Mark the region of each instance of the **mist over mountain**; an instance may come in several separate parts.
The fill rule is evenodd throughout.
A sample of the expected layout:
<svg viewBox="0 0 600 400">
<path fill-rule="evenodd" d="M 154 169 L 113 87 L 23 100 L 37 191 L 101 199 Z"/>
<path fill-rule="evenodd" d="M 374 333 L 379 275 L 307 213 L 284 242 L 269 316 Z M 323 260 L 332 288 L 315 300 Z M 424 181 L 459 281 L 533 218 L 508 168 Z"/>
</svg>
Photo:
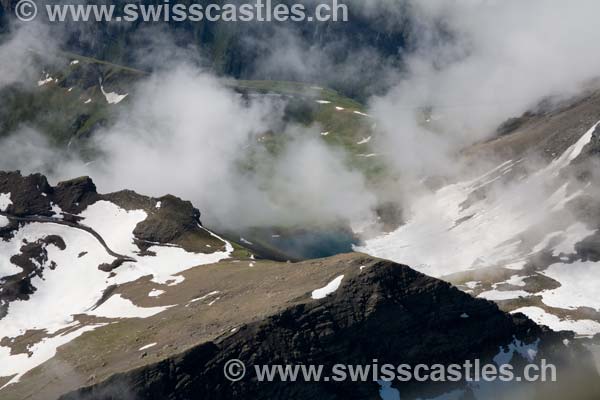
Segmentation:
<svg viewBox="0 0 600 400">
<path fill-rule="evenodd" d="M 14 399 L 187 399 L 204 392 L 205 398 L 546 399 L 598 397 L 600 302 L 598 294 L 600 252 L 598 184 L 600 101 L 597 2 L 477 1 L 347 0 L 348 22 L 110 22 L 21 23 L 14 17 L 16 1 L 0 2 L 0 362 L 0 397 Z M 323 364 L 423 363 L 445 365 L 477 359 L 499 367 L 507 363 L 517 367 L 548 360 L 557 365 L 561 379 L 552 383 L 427 382 L 371 379 L 360 382 L 259 382 L 249 378 L 234 383 L 222 374 L 227 361 L 238 358 L 248 365 Z M 306 0 L 303 5 L 314 8 L 322 1 Z M 124 1 L 106 2 L 124 8 Z"/>
</svg>

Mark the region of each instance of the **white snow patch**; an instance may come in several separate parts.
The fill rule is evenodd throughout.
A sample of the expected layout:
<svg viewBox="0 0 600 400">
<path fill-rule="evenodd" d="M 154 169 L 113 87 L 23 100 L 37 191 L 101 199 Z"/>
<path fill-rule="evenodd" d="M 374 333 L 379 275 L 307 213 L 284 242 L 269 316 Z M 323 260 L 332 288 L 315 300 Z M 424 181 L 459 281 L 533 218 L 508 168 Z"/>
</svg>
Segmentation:
<svg viewBox="0 0 600 400">
<path fill-rule="evenodd" d="M 106 324 L 92 325 L 84 326 L 76 330 L 54 337 L 44 339 L 27 349 L 32 353 L 32 355 L 24 354 L 11 355 L 9 347 L 0 347 L 0 359 L 3 361 L 0 364 L 0 376 L 6 377 L 15 375 L 10 381 L 0 388 L 0 390 L 11 384 L 19 382 L 21 377 L 28 371 L 40 365 L 55 356 L 57 348 L 77 338 L 86 332 L 93 330 Z"/>
<path fill-rule="evenodd" d="M 79 60 L 74 60 L 70 62 L 70 65 L 75 65 L 79 64 Z"/>
<path fill-rule="evenodd" d="M 335 292 L 339 287 L 345 275 L 340 275 L 330 282 L 324 287 L 319 289 L 314 290 L 311 295 L 312 299 L 322 299 Z"/>
<path fill-rule="evenodd" d="M 337 111 L 341 111 L 345 109 L 345 108 L 337 106 L 335 107 Z"/>
<path fill-rule="evenodd" d="M 253 245 L 253 243 L 249 241 L 242 237 L 240 237 L 240 241 L 245 244 L 249 245 Z"/>
<path fill-rule="evenodd" d="M 583 149 L 591 140 L 593 136 L 593 133 L 600 122 L 597 122 L 594 126 L 589 129 L 575 144 L 568 149 L 563 154 L 559 159 L 555 161 L 555 166 L 559 169 L 567 165 L 576 158 L 580 155 Z"/>
<path fill-rule="evenodd" d="M 579 307 L 587 307 L 600 310 L 600 297 L 598 294 L 598 288 L 600 285 L 600 263 L 578 261 L 571 264 L 565 264 L 559 263 L 550 265 L 542 274 L 559 282 L 562 285 L 558 288 L 541 292 L 543 303 L 551 307 L 571 309 L 575 309 Z"/>
<path fill-rule="evenodd" d="M 329 135 L 330 132 L 328 131 L 324 132 L 321 132 L 320 134 L 321 136 L 325 136 Z"/>
<path fill-rule="evenodd" d="M 88 311 L 87 314 L 107 318 L 148 318 L 168 309 L 171 306 L 155 307 L 146 308 L 137 306 L 129 300 L 124 298 L 119 294 L 112 296 L 95 310 Z"/>
<path fill-rule="evenodd" d="M 110 249 L 118 253 L 126 255 L 134 254 L 139 250 L 135 244 L 133 232 L 137 224 L 143 221 L 147 218 L 147 212 L 140 210 L 127 211 L 123 209 L 111 202 L 102 200 L 95 203 L 90 206 L 79 215 L 84 218 L 84 224 L 90 227 L 103 237 Z"/>
<path fill-rule="evenodd" d="M 109 104 L 117 104 L 124 100 L 128 95 L 128 94 L 121 95 L 115 92 L 107 93 L 102 85 L 100 85 L 101 90 L 106 100 Z"/>
<path fill-rule="evenodd" d="M 225 251 L 208 254 L 189 253 L 178 247 L 152 246 L 149 250 L 155 252 L 156 256 L 139 256 L 137 247 L 133 243 L 133 230 L 138 223 L 146 218 L 146 213 L 140 210 L 126 211 L 109 202 L 101 201 L 88 207 L 80 216 L 84 218 L 82 223 L 92 228 L 102 236 L 112 250 L 136 259 L 137 263 L 125 263 L 114 271 L 115 275 L 111 277 L 98 269 L 99 264 L 110 263 L 114 260 L 96 238 L 86 231 L 52 223 L 31 223 L 22 227 L 9 242 L 0 241 L 0 277 L 18 273 L 22 270 L 11 263 L 9 258 L 19 253 L 24 240 L 34 242 L 50 235 L 60 236 L 67 246 L 63 251 L 53 245 L 47 245 L 48 259 L 43 278 L 36 276 L 31 281 L 36 290 L 27 301 L 15 301 L 10 303 L 8 313 L 0 322 L 0 337 L 16 338 L 29 330 L 44 330 L 50 335 L 74 323 L 73 315 L 86 313 L 111 318 L 147 317 L 163 311 L 168 307 L 141 308 L 116 294 L 95 310 L 90 310 L 101 298 L 107 287 L 134 281 L 150 274 L 154 282 L 162 283 L 168 281 L 176 284 L 183 281 L 184 277 L 175 275 L 192 267 L 213 263 L 229 257 L 234 247 L 208 230 L 207 232 L 225 243 Z M 45 353 L 53 355 L 57 347 L 77 336 L 61 335 L 62 340 L 46 339 L 39 344 Z M 19 363 L 14 363 L 23 367 L 16 371 L 21 375 L 39 364 Z M 0 366 L 0 376 L 13 375 L 7 367 Z M 48 266 L 50 262 L 55 262 L 58 267 L 52 271 Z M 36 354 L 30 359 L 41 359 L 40 363 L 47 359 Z M 0 354 L 8 351 L 8 347 L 0 347 Z M 78 257 L 83 249 L 87 252 L 85 257 Z M 98 324 L 85 329 L 98 328 Z M 83 278 L 86 284 L 81 284 Z"/>
<path fill-rule="evenodd" d="M 148 295 L 150 297 L 158 297 L 165 293 L 165 291 L 164 290 L 154 289 L 150 291 Z"/>
<path fill-rule="evenodd" d="M 138 351 L 143 351 L 151 348 L 157 345 L 157 343 L 155 342 L 153 343 L 151 343 L 141 347 L 141 348 L 138 349 Z"/>
<path fill-rule="evenodd" d="M 491 290 L 480 293 L 477 297 L 480 298 L 484 298 L 491 301 L 499 301 L 531 296 L 531 294 L 527 292 L 521 290 L 513 291 L 509 291 Z"/>
<path fill-rule="evenodd" d="M 365 138 L 363 138 L 358 142 L 355 144 L 359 145 L 369 143 L 372 137 L 373 136 L 369 136 Z"/>
<path fill-rule="evenodd" d="M 359 115 L 367 117 L 369 117 L 369 115 L 365 113 L 358 111 L 354 110 L 356 111 L 353 111 L 353 113 Z"/>
<path fill-rule="evenodd" d="M 11 193 L 0 193 L 0 212 L 5 212 L 9 206 L 13 204 L 13 203 L 11 199 Z"/>
<path fill-rule="evenodd" d="M 520 308 L 513 311 L 510 313 L 522 313 L 526 315 L 535 322 L 540 325 L 545 325 L 556 331 L 567 330 L 576 332 L 579 336 L 592 336 L 600 332 L 600 324 L 596 321 L 585 319 L 580 320 L 560 319 L 559 317 L 549 313 L 539 307 L 530 306 Z"/>
<path fill-rule="evenodd" d="M 567 212 L 563 206 L 572 198 L 557 180 L 560 170 L 571 162 L 590 139 L 595 125 L 582 138 L 546 167 L 508 185 L 503 185 L 501 190 L 491 190 L 490 195 L 483 199 L 467 203 L 472 193 L 493 183 L 517 165 L 521 160 L 505 162 L 476 178 L 446 186 L 432 193 L 424 193 L 407 211 L 408 222 L 390 233 L 366 240 L 364 245 L 355 247 L 356 251 L 409 265 L 422 272 L 435 277 L 439 277 L 457 272 L 488 267 L 503 266 L 514 270 L 522 269 L 531 254 L 521 242 L 520 235 L 543 226 L 556 215 Z M 581 224 L 570 227 L 564 226 L 564 247 L 569 248 L 589 232 Z M 557 251 L 563 251 L 562 245 Z"/>
<path fill-rule="evenodd" d="M 192 299 L 189 303 L 192 303 L 206 299 L 209 297 L 214 296 L 220 293 L 220 291 L 213 291 L 209 293 L 200 297 Z"/>
<path fill-rule="evenodd" d="M 36 84 L 40 87 L 45 85 L 54 81 L 54 77 L 53 79 L 48 73 L 46 73 L 44 79 L 39 80 Z"/>
<path fill-rule="evenodd" d="M 162 202 L 160 201 L 158 201 L 155 206 L 156 209 L 160 209 L 162 206 Z"/>
<path fill-rule="evenodd" d="M 328 104 L 332 103 L 330 101 L 322 100 L 317 100 L 315 101 L 319 104 Z"/>
<path fill-rule="evenodd" d="M 0 228 L 2 228 L 6 226 L 10 223 L 9 219 L 7 217 L 3 216 L 0 215 Z"/>
<path fill-rule="evenodd" d="M 479 285 L 482 283 L 478 281 L 468 281 L 470 282 L 465 282 L 464 285 L 470 289 L 474 289 Z"/>
<path fill-rule="evenodd" d="M 62 209 L 56 204 L 52 203 L 51 207 L 51 211 L 54 213 L 53 218 L 58 219 L 62 219 L 64 218 Z"/>
<path fill-rule="evenodd" d="M 529 277 L 527 276 L 512 275 L 509 279 L 503 282 L 494 284 L 494 288 L 503 283 L 508 284 L 514 286 L 522 287 L 526 286 L 526 284 L 523 280 Z"/>
<path fill-rule="evenodd" d="M 92 102 L 92 100 L 93 99 L 89 98 L 84 102 L 84 104 L 88 104 Z"/>
</svg>

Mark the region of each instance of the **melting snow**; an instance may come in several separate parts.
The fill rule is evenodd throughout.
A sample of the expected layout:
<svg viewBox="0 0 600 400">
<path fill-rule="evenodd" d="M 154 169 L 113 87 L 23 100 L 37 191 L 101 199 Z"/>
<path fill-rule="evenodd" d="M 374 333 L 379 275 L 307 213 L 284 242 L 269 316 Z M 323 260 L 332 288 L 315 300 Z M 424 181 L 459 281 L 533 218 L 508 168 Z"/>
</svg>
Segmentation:
<svg viewBox="0 0 600 400">
<path fill-rule="evenodd" d="M 145 318 L 153 316 L 169 308 L 169 306 L 147 308 L 139 307 L 134 304 L 129 300 L 124 298 L 119 294 L 112 296 L 95 310 L 89 311 L 86 313 L 89 315 L 108 318 Z"/>
<path fill-rule="evenodd" d="M 137 350 L 139 351 L 143 351 L 151 348 L 157 345 L 157 343 L 155 342 L 153 343 L 151 343 L 147 345 L 143 346 L 142 347 Z"/>
<path fill-rule="evenodd" d="M 9 219 L 4 216 L 1 216 L 0 214 L 0 228 L 2 228 L 6 226 L 10 223 Z"/>
<path fill-rule="evenodd" d="M 71 61 L 70 65 L 75 65 L 79 64 L 79 60 L 75 60 Z"/>
<path fill-rule="evenodd" d="M 148 295 L 150 297 L 158 297 L 165 293 L 165 291 L 164 290 L 154 289 L 150 291 Z"/>
<path fill-rule="evenodd" d="M 446 186 L 433 193 L 421 196 L 409 211 L 407 223 L 390 233 L 366 241 L 364 246 L 356 247 L 356 251 L 410 265 L 422 272 L 437 277 L 471 269 L 498 266 L 522 269 L 531 253 L 524 249 L 519 235 L 549 222 L 555 213 L 566 212 L 563 206 L 575 196 L 567 194 L 566 188 L 561 185 L 548 193 L 547 188 L 554 182 L 560 171 L 581 153 L 581 149 L 590 141 L 595 125 L 562 155 L 544 168 L 519 181 L 495 191 L 487 198 L 470 203 L 465 203 L 474 191 L 489 185 L 511 170 L 519 161 L 508 161 L 475 179 Z M 582 223 L 564 228 L 563 242 L 555 251 L 572 252 L 574 244 L 591 233 Z"/>
<path fill-rule="evenodd" d="M 7 210 L 8 206 L 12 205 L 13 203 L 11 199 L 11 193 L 0 193 L 0 212 L 4 212 Z"/>
<path fill-rule="evenodd" d="M 253 243 L 249 241 L 242 237 L 240 237 L 240 241 L 245 244 L 249 245 L 253 245 Z"/>
<path fill-rule="evenodd" d="M 0 347 L 0 360 L 3 360 L 0 364 L 0 376 L 6 377 L 14 375 L 4 386 L 0 387 L 2 389 L 10 384 L 18 382 L 24 373 L 34 368 L 55 356 L 57 348 L 75 339 L 84 333 L 105 325 L 105 324 L 92 325 L 84 326 L 76 330 L 50 338 L 46 338 L 27 349 L 33 355 L 24 354 L 10 355 L 10 349 L 7 347 Z"/>
<path fill-rule="evenodd" d="M 133 241 L 133 230 L 137 224 L 146 218 L 146 213 L 140 210 L 128 211 L 106 201 L 100 201 L 88 207 L 80 216 L 85 218 L 82 223 L 92 228 L 101 235 L 112 250 L 136 259 L 136 263 L 125 263 L 115 271 L 112 277 L 97 268 L 101 264 L 110 263 L 114 260 L 96 238 L 88 232 L 53 223 L 29 223 L 16 232 L 14 238 L 8 242 L 0 241 L 0 277 L 18 273 L 22 270 L 10 262 L 11 256 L 19 253 L 24 240 L 31 242 L 53 235 L 61 237 L 67 246 L 63 251 L 52 245 L 47 245 L 48 263 L 54 261 L 57 266 L 53 271 L 45 267 L 43 279 L 38 276 L 33 277 L 32 284 L 37 289 L 27 301 L 15 301 L 10 303 L 7 315 L 0 322 L 1 337 L 16 338 L 28 330 L 44 330 L 50 335 L 74 323 L 73 315 L 86 314 L 114 318 L 148 317 L 163 311 L 168 307 L 142 308 L 115 294 L 96 309 L 91 310 L 108 287 L 134 281 L 150 274 L 154 282 L 163 283 L 168 281 L 176 284 L 183 281 L 183 277 L 174 275 L 192 267 L 213 263 L 229 257 L 234 248 L 226 241 L 225 251 L 208 254 L 189 253 L 178 247 L 153 246 L 148 249 L 157 255 L 141 257 Z M 54 355 L 56 347 L 68 342 L 85 331 L 97 328 L 101 325 L 93 325 L 73 333 L 55 338 L 46 339 L 30 348 L 35 354 L 25 362 L 22 355 L 1 357 L 0 376 L 21 375 Z M 6 347 L 0 347 L 0 356 L 10 350 Z M 78 257 L 83 248 L 87 253 L 85 257 Z M 10 196 L 1 197 L 6 201 Z"/>
<path fill-rule="evenodd" d="M 213 291 L 209 293 L 200 297 L 193 299 L 189 302 L 191 303 L 203 300 L 209 297 L 214 296 L 220 293 L 220 291 Z"/>
<path fill-rule="evenodd" d="M 483 298 L 493 301 L 499 301 L 513 299 L 520 297 L 527 297 L 531 295 L 530 293 L 521 290 L 515 291 L 508 291 L 493 290 L 489 291 L 483 292 L 476 297 Z"/>
<path fill-rule="evenodd" d="M 370 142 L 370 141 L 372 137 L 370 136 L 366 137 L 368 138 L 362 138 L 358 143 L 357 141 L 357 145 L 365 144 L 369 142 Z"/>
<path fill-rule="evenodd" d="M 562 285 L 558 288 L 541 292 L 543 303 L 551 307 L 557 307 L 561 308 L 574 309 L 578 307 L 588 307 L 600 311 L 600 299 L 598 288 L 600 285 L 600 264 L 591 262 L 583 262 L 579 261 L 572 264 L 564 264 L 560 263 L 551 265 L 541 273 L 559 282 Z"/>
<path fill-rule="evenodd" d="M 58 219 L 63 219 L 63 212 L 61 208 L 56 204 L 52 203 L 51 209 L 54 215 L 53 214 L 53 218 Z"/>
<path fill-rule="evenodd" d="M 128 96 L 128 94 L 121 95 L 115 92 L 107 93 L 102 85 L 100 85 L 101 90 L 106 100 L 109 104 L 118 104 Z"/>
<path fill-rule="evenodd" d="M 54 77 L 53 79 L 49 74 L 46 73 L 44 79 L 38 81 L 37 84 L 39 86 L 43 86 L 54 81 Z"/>
<path fill-rule="evenodd" d="M 322 299 L 335 292 L 339 287 L 345 275 L 340 275 L 333 280 L 324 287 L 319 289 L 314 290 L 310 296 L 314 299 Z"/>
<path fill-rule="evenodd" d="M 317 103 L 322 104 L 328 104 L 332 103 L 330 101 L 322 100 L 316 100 Z"/>
<path fill-rule="evenodd" d="M 341 111 L 345 109 L 342 107 L 337 106 L 335 107 L 337 111 Z"/>
<path fill-rule="evenodd" d="M 527 285 L 524 281 L 524 279 L 528 277 L 526 276 L 512 275 L 509 279 L 505 281 L 505 283 L 514 286 L 523 287 Z"/>
<path fill-rule="evenodd" d="M 93 99 L 89 98 L 84 102 L 84 104 L 88 104 L 92 102 L 92 100 Z"/>
<path fill-rule="evenodd" d="M 560 319 L 559 317 L 549 313 L 538 307 L 523 307 L 511 312 L 514 313 L 522 313 L 526 315 L 535 322 L 540 325 L 545 325 L 556 331 L 567 330 L 573 331 L 582 336 L 592 336 L 599 332 L 600 332 L 600 323 L 592 320 L 588 320 L 584 319 L 580 320 Z"/>
</svg>

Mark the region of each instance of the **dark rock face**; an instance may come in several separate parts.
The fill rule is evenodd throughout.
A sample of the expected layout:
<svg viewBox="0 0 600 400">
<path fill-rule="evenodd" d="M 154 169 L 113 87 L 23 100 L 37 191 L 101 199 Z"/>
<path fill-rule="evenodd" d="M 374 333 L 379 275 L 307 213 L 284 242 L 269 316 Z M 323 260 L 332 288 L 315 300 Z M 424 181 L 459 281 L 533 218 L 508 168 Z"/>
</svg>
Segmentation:
<svg viewBox="0 0 600 400">
<path fill-rule="evenodd" d="M 14 172 L 6 172 L 0 171 L 0 193 L 11 193 L 11 200 L 13 204 L 8 207 L 7 212 L 16 216 L 40 215 L 45 216 L 51 216 L 51 200 L 49 196 L 52 192 L 52 188 L 45 177 L 39 173 L 24 177 L 18 171 Z"/>
<path fill-rule="evenodd" d="M 59 205 L 63 211 L 74 214 L 77 214 L 84 210 L 89 205 L 94 203 L 99 199 L 99 195 L 97 194 L 96 187 L 92 180 L 88 177 L 82 177 L 72 180 L 58 183 L 54 189 L 53 196 L 55 203 Z"/>
<path fill-rule="evenodd" d="M 293 364 L 323 364 L 328 372 L 334 364 L 369 365 L 376 359 L 379 364 L 460 363 L 477 358 L 489 360 L 503 346 L 518 338 L 528 343 L 540 339 L 544 345 L 539 352 L 546 358 L 554 358 L 564 336 L 539 327 L 522 315 L 509 315 L 502 312 L 491 302 L 473 298 L 446 283 L 423 275 L 407 267 L 381 261 L 345 283 L 331 297 L 316 301 L 304 299 L 268 319 L 241 327 L 238 331 L 215 341 L 201 344 L 181 354 L 130 372 L 116 375 L 104 382 L 63 396 L 63 400 L 88 399 L 243 399 L 378 399 L 378 384 L 374 382 L 353 383 L 320 382 L 316 383 L 258 382 L 254 373 L 254 365 Z M 241 359 L 247 366 L 246 378 L 236 383 L 228 382 L 223 375 L 224 364 L 231 359 Z M 403 398 L 415 398 L 416 382 L 402 384 Z M 432 398 L 449 389 L 432 387 Z"/>
<path fill-rule="evenodd" d="M 188 201 L 184 201 L 172 195 L 168 195 L 159 199 L 161 206 L 156 208 L 156 212 L 150 215 L 145 220 L 138 224 L 134 232 L 135 235 L 138 239 L 156 243 L 172 243 L 185 232 L 197 229 L 200 222 L 200 211 L 193 207 L 192 203 Z"/>
<path fill-rule="evenodd" d="M 201 228 L 200 211 L 193 207 L 192 203 L 170 195 L 155 199 L 127 190 L 104 195 L 98 193 L 95 185 L 89 177 L 82 177 L 58 183 L 56 187 L 50 186 L 46 178 L 39 174 L 24 176 L 19 172 L 0 172 L 0 193 L 10 193 L 12 203 L 6 211 L 5 215 L 14 217 L 9 225 L 0 229 L 0 238 L 9 239 L 12 232 L 18 228 L 23 219 L 35 219 L 41 217 L 56 217 L 52 209 L 53 205 L 58 205 L 63 212 L 61 221 L 67 224 L 79 224 L 81 219 L 78 215 L 89 206 L 101 200 L 110 201 L 127 210 L 140 209 L 145 210 L 148 215 L 147 219 L 140 223 L 134 231 L 138 245 L 142 251 L 155 244 L 177 244 L 189 251 L 211 252 L 224 244 Z M 215 248 L 206 248 L 204 241 L 212 244 Z M 203 242 L 201 246 L 193 246 L 199 240 Z M 159 201 L 161 206 L 157 207 Z"/>
</svg>

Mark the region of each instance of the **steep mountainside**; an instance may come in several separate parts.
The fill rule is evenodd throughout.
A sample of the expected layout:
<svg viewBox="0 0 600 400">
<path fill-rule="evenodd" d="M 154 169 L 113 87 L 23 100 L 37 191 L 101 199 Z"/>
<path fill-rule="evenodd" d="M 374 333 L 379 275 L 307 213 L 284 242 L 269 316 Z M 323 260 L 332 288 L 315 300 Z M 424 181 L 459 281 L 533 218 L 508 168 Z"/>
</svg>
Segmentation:
<svg viewBox="0 0 600 400">
<path fill-rule="evenodd" d="M 506 125 L 500 137 L 465 150 L 465 156 L 474 159 L 489 159 L 492 166 L 483 174 L 468 180 L 447 185 L 425 195 L 407 214 L 408 222 L 392 233 L 371 239 L 357 249 L 369 254 L 409 264 L 422 272 L 447 279 L 474 295 L 498 302 L 505 311 L 525 313 L 536 321 L 558 329 L 571 329 L 582 335 L 593 335 L 600 332 L 600 305 L 597 293 L 600 271 L 598 262 L 600 218 L 598 196 L 597 153 L 600 113 L 600 92 L 593 90 L 577 98 L 546 111 L 530 112 Z"/>
<path fill-rule="evenodd" d="M 161 285 L 177 284 L 183 280 L 178 273 L 193 266 L 213 263 L 231 256 L 233 247 L 202 227 L 199 219 L 200 213 L 189 203 L 169 195 L 155 200 L 126 191 L 107 195 L 97 194 L 93 183 L 87 177 L 62 183 L 52 188 L 41 174 L 23 177 L 18 173 L 1 172 L 0 177 L 0 240 L 1 263 L 0 312 L 3 338 L 0 350 L 4 361 L 0 373 L 3 377 L 3 385 L 18 381 L 23 374 L 52 357 L 57 347 L 114 319 L 153 315 L 162 311 L 161 307 L 141 308 L 114 292 L 121 285 L 146 277 Z"/>
<path fill-rule="evenodd" d="M 157 200 L 126 191 L 102 196 L 87 177 L 50 186 L 42 175 L 23 177 L 18 173 L 0 174 L 0 207 L 2 215 L 0 280 L 4 314 L 0 320 L 3 386 L 0 390 L 3 399 L 104 399 L 191 399 L 203 392 L 203 398 L 385 398 L 384 393 L 401 393 L 403 399 L 432 398 L 448 392 L 487 400 L 490 392 L 502 393 L 504 386 L 468 383 L 442 383 L 424 388 L 416 382 L 387 384 L 373 382 L 259 383 L 252 377 L 233 384 L 222 377 L 224 362 L 237 357 L 250 365 L 316 363 L 329 368 L 335 363 L 359 364 L 384 363 L 459 363 L 476 357 L 496 364 L 532 362 L 544 358 L 557 364 L 562 374 L 559 383 L 539 387 L 511 385 L 507 398 L 519 389 L 547 399 L 549 392 L 560 398 L 566 389 L 574 398 L 585 399 L 597 391 L 598 376 L 589 354 L 568 332 L 558 334 L 537 326 L 521 314 L 507 315 L 485 299 L 475 299 L 447 283 L 421 274 L 405 266 L 359 254 L 351 254 L 293 264 L 259 260 L 240 246 L 227 243 L 201 227 L 198 212 L 188 203 L 168 195 Z M 586 390 L 574 393 L 573 386 Z"/>
</svg>

